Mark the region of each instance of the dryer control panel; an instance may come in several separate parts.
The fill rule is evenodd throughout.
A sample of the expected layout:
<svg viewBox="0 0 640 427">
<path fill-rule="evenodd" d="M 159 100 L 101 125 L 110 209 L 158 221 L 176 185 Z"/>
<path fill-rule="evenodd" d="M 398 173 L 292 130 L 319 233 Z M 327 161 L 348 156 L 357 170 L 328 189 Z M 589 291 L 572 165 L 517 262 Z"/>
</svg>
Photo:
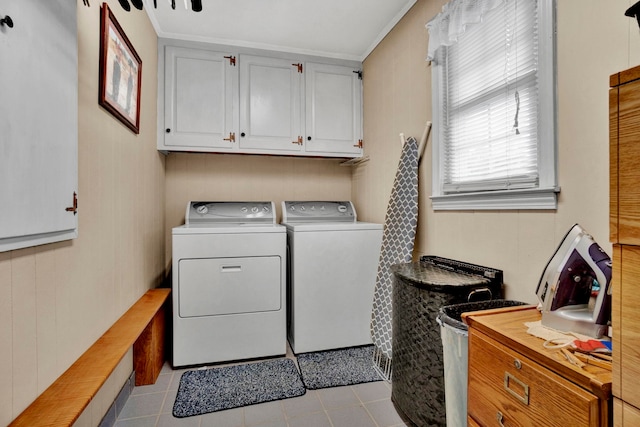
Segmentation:
<svg viewBox="0 0 640 427">
<path fill-rule="evenodd" d="M 357 217 L 355 209 L 351 201 L 282 201 L 283 223 L 314 222 L 356 222 Z"/>
<path fill-rule="evenodd" d="M 275 224 L 276 216 L 274 202 L 242 202 L 192 201 L 187 204 L 187 208 L 185 216 L 185 224 L 206 223 L 217 224 L 224 223 L 241 224 L 245 223 L 258 224 Z"/>
</svg>

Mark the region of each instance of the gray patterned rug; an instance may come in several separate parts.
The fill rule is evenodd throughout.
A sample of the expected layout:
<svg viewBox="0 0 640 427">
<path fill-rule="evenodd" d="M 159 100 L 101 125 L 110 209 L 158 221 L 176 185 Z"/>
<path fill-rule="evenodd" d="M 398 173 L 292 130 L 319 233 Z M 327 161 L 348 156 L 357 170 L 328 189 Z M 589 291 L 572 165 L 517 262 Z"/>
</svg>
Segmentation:
<svg viewBox="0 0 640 427">
<path fill-rule="evenodd" d="M 372 362 L 373 352 L 373 345 L 367 346 L 300 354 L 296 355 L 305 387 L 310 390 L 370 382 L 382 380 L 380 376 L 375 369 Z"/>
<path fill-rule="evenodd" d="M 277 359 L 240 365 L 199 370 L 187 371 L 182 375 L 173 409 L 173 416 L 180 418 L 198 415 L 238 407 L 303 395 L 306 391 L 294 362 L 290 359 Z"/>
</svg>

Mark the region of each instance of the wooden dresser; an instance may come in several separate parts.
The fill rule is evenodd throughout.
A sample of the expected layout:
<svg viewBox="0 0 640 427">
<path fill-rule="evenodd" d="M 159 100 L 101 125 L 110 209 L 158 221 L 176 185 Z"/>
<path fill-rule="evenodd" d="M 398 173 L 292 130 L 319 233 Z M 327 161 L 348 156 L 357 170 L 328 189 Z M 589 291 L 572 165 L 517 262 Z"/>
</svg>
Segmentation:
<svg viewBox="0 0 640 427">
<path fill-rule="evenodd" d="M 544 341 L 527 333 L 525 322 L 534 322 L 540 320 L 540 315 L 535 306 L 521 306 L 463 314 L 463 319 L 469 326 L 468 407 L 468 426 L 556 426 L 560 427 L 579 426 L 609 426 L 611 422 L 611 370 L 593 365 L 586 365 L 584 369 L 569 363 L 559 350 L 551 350 L 543 347 Z"/>
<path fill-rule="evenodd" d="M 614 419 L 616 427 L 640 426 L 640 318 L 638 312 L 640 305 L 640 66 L 611 75 L 609 96 L 610 116 L 610 239 L 613 244 L 613 280 L 612 315 L 614 360 L 613 369 Z"/>
</svg>

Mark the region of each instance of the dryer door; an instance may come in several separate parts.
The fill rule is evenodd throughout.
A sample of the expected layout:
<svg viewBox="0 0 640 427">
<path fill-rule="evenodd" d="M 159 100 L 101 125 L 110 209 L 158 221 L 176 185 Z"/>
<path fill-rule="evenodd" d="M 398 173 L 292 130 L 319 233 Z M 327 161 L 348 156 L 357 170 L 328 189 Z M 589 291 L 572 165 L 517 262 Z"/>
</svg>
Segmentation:
<svg viewBox="0 0 640 427">
<path fill-rule="evenodd" d="M 264 257 L 184 259 L 179 260 L 179 316 L 183 318 L 260 312 L 281 310 L 281 259 L 278 255 Z"/>
</svg>

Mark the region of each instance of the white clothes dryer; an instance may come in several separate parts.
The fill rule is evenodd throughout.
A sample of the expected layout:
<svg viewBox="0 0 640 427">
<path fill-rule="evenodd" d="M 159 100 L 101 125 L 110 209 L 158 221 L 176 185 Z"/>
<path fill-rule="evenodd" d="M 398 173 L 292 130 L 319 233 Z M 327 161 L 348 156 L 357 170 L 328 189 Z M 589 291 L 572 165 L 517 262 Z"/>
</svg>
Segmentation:
<svg viewBox="0 0 640 427">
<path fill-rule="evenodd" d="M 172 265 L 173 289 L 172 293 L 173 315 L 173 366 L 184 366 L 286 354 L 286 228 L 275 223 L 276 215 L 273 202 L 191 202 L 187 205 L 185 225 L 173 228 L 172 233 L 173 258 Z"/>
<path fill-rule="evenodd" d="M 288 254 L 287 297 L 288 315 L 288 339 L 294 353 L 301 353 L 371 344 L 370 326 L 375 283 L 382 238 L 382 224 L 358 222 L 354 205 L 349 201 L 321 201 L 307 202 L 285 201 L 282 205 L 283 225 L 287 228 Z"/>
</svg>

